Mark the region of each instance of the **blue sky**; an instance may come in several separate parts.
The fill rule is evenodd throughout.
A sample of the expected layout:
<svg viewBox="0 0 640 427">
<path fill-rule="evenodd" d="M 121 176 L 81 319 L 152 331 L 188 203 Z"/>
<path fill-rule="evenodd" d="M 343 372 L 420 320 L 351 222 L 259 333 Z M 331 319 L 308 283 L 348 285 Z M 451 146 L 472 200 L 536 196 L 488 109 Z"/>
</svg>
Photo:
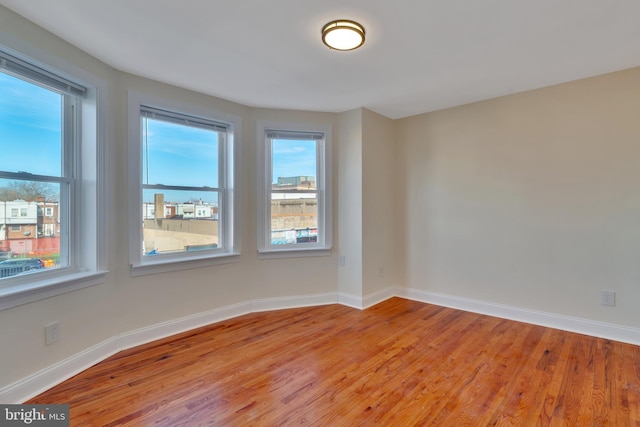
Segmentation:
<svg viewBox="0 0 640 427">
<path fill-rule="evenodd" d="M 61 176 L 61 122 L 62 96 L 53 92 L 0 72 L 0 170 L 15 172 L 24 171 L 42 175 Z M 143 153 L 142 178 L 145 183 L 153 184 L 218 187 L 218 140 L 216 132 L 154 120 L 148 120 L 148 134 L 143 135 Z M 273 183 L 280 177 L 285 177 L 305 175 L 316 176 L 316 143 L 311 141 L 275 140 L 273 144 Z M 213 203 L 217 202 L 217 193 L 179 191 L 181 192 L 165 191 L 165 200 L 180 202 L 199 199 Z M 144 191 L 144 202 L 153 201 L 153 191 Z M 243 161 L 243 168 L 256 167 Z"/>
<path fill-rule="evenodd" d="M 276 183 L 278 177 L 309 176 L 315 177 L 316 173 L 316 142 L 309 140 L 298 141 L 296 140 L 274 140 L 272 150 L 273 167 L 272 176 L 272 183 Z"/>
<path fill-rule="evenodd" d="M 143 182 L 150 184 L 159 184 L 185 186 L 201 186 L 218 187 L 218 137 L 217 132 L 155 120 L 148 119 L 148 128 L 143 129 Z M 148 142 L 148 152 L 146 149 Z"/>
<path fill-rule="evenodd" d="M 0 72 L 0 147 L 1 151 L 0 160 L 0 170 L 15 172 L 24 171 L 36 174 L 55 176 L 61 176 L 61 118 L 62 99 L 60 95 Z"/>
<path fill-rule="evenodd" d="M 148 119 L 146 127 L 143 119 L 142 154 L 142 175 L 143 183 L 199 187 L 203 186 L 218 187 L 218 137 L 217 132 L 156 120 Z M 180 202 L 201 200 L 208 203 L 217 204 L 217 193 L 210 192 L 163 190 L 165 201 Z M 143 202 L 153 202 L 153 194 L 162 190 L 145 190 L 143 196 Z"/>
</svg>

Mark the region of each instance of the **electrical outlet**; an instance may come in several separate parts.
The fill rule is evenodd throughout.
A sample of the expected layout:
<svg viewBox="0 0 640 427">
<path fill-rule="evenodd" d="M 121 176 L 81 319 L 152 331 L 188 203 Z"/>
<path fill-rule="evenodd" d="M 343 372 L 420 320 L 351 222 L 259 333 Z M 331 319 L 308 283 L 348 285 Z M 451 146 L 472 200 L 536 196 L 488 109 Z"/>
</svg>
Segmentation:
<svg viewBox="0 0 640 427">
<path fill-rule="evenodd" d="M 59 322 L 53 322 L 45 327 L 45 345 L 50 345 L 58 341 L 60 337 L 60 326 Z"/>
<path fill-rule="evenodd" d="M 339 266 L 344 267 L 345 265 L 345 257 L 346 256 L 342 255 L 340 256 L 339 257 Z"/>
<path fill-rule="evenodd" d="M 378 274 L 379 278 L 383 278 L 385 274 L 384 267 L 383 268 L 382 266 L 378 268 Z"/>
<path fill-rule="evenodd" d="M 615 306 L 615 292 L 613 291 L 607 291 L 603 290 L 602 292 L 601 290 L 601 305 L 606 306 Z"/>
</svg>

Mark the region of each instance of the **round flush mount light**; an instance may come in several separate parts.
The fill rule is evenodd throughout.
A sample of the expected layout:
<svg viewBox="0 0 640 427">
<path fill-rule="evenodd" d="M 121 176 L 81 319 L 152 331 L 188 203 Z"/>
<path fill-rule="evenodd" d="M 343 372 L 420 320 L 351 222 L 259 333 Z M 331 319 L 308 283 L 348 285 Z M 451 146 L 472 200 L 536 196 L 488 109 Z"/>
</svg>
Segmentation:
<svg viewBox="0 0 640 427">
<path fill-rule="evenodd" d="M 365 31 L 364 27 L 355 21 L 347 20 L 336 20 L 326 24 L 322 29 L 322 42 L 331 49 L 346 51 L 353 50 L 363 45 L 365 40 Z"/>
</svg>

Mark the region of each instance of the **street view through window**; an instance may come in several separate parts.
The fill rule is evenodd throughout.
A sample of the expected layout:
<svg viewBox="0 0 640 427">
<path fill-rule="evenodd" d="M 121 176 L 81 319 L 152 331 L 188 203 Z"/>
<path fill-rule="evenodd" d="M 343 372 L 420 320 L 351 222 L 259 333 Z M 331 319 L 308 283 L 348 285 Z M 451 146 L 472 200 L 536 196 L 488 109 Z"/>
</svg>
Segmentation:
<svg viewBox="0 0 640 427">
<path fill-rule="evenodd" d="M 65 232 L 60 201 L 68 192 L 68 181 L 65 177 L 63 161 L 63 95 L 1 72 L 0 74 L 0 280 L 66 265 L 64 244 L 61 245 L 61 237 Z"/>
<path fill-rule="evenodd" d="M 221 222 L 222 182 L 225 178 L 221 166 L 222 152 L 226 131 L 224 127 L 219 128 L 213 123 L 209 124 L 175 114 L 165 116 L 163 112 L 143 107 L 141 114 L 142 128 L 142 166 L 143 254 L 150 256 L 158 254 L 218 248 L 222 243 Z"/>
<path fill-rule="evenodd" d="M 278 139 L 274 137 L 271 141 L 272 164 L 270 216 L 271 220 L 271 245 L 310 243 L 317 243 L 318 233 L 318 196 L 316 184 L 317 150 L 317 144 L 315 140 Z"/>
<path fill-rule="evenodd" d="M 143 231 L 142 254 L 149 256 L 222 247 L 224 214 L 225 144 L 227 129 L 222 125 L 179 114 L 166 112 L 149 107 L 141 106 L 142 204 Z M 317 147 L 315 140 L 272 139 L 272 165 L 270 214 L 271 218 L 271 243 L 275 245 L 282 244 L 316 242 L 318 229 L 317 191 L 316 187 Z"/>
<path fill-rule="evenodd" d="M 65 123 L 68 118 L 68 96 L 5 73 L 0 73 L 0 280 L 69 265 L 70 182 L 73 171 L 65 153 Z M 142 186 L 142 220 L 143 235 L 142 250 L 145 255 L 219 248 L 224 245 L 222 228 L 225 198 L 224 193 L 227 184 L 225 146 L 228 130 L 225 126 L 174 114 L 164 115 L 144 106 L 141 110 Z M 284 137 L 271 139 L 271 157 L 270 232 L 272 245 L 318 242 L 317 141 Z"/>
</svg>

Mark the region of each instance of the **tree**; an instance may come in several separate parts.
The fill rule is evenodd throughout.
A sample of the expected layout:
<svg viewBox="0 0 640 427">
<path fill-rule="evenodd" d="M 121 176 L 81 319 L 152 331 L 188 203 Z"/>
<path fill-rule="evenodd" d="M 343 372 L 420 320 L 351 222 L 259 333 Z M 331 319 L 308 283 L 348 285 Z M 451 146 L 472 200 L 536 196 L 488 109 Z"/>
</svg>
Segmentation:
<svg viewBox="0 0 640 427">
<path fill-rule="evenodd" d="M 5 186 L 0 188 L 0 201 L 24 200 L 28 202 L 32 202 L 37 201 L 38 198 L 43 198 L 47 201 L 56 201 L 58 198 L 58 192 L 53 184 L 44 182 L 34 181 L 12 181 Z"/>
</svg>

